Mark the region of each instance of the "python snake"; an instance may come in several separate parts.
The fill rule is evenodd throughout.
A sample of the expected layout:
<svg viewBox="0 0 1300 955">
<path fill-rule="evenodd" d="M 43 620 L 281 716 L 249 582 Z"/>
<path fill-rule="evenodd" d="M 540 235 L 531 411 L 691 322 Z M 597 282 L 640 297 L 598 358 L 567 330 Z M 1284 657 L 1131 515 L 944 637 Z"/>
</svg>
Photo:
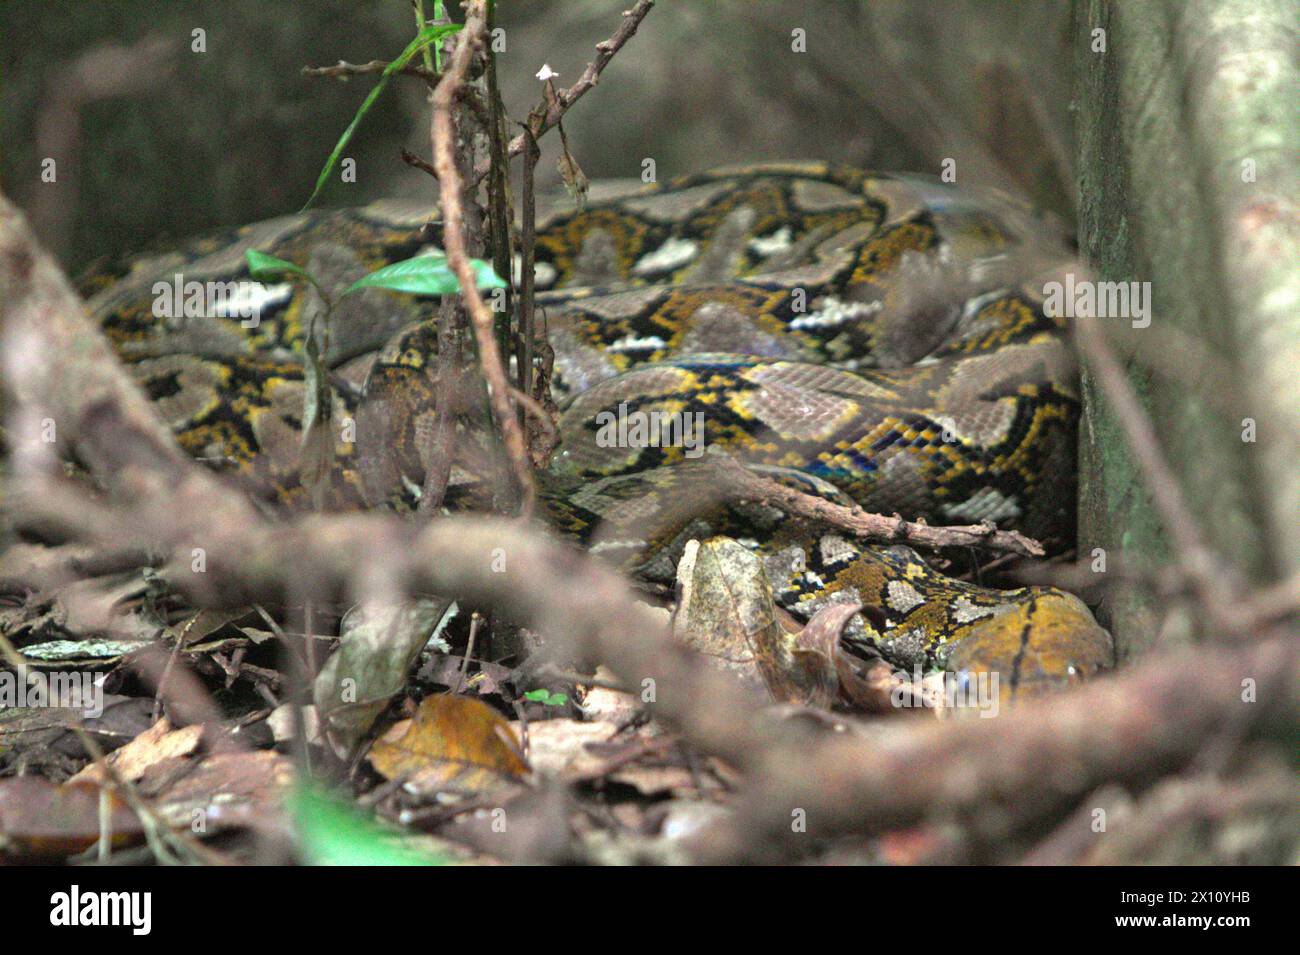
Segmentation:
<svg viewBox="0 0 1300 955">
<path fill-rule="evenodd" d="M 907 547 L 878 547 L 800 527 L 769 507 L 719 500 L 703 450 L 723 451 L 809 493 L 933 523 L 997 522 L 1065 547 L 1072 542 L 1078 393 L 1063 321 L 1046 315 L 1031 277 L 1042 225 L 1010 200 L 971 197 L 928 179 L 812 164 L 784 164 L 719 170 L 549 213 L 538 221 L 535 275 L 553 357 L 553 390 L 562 403 L 559 452 L 538 477 L 541 510 L 552 526 L 648 579 L 669 581 L 684 542 L 724 532 L 759 551 L 779 603 L 803 620 L 828 603 L 852 598 L 865 606 L 845 631 L 850 644 L 873 648 L 894 666 L 1001 671 L 1013 688 L 1052 686 L 1084 677 L 1112 663 L 1110 640 L 1078 598 L 1052 588 L 991 589 L 942 576 Z M 359 276 L 437 242 L 423 205 L 382 201 L 363 208 L 294 215 L 198 239 L 165 254 L 133 259 L 82 281 L 96 319 L 189 453 L 240 478 L 255 496 L 278 505 L 307 506 L 300 470 L 304 405 L 303 331 L 327 313 L 321 293 L 311 286 L 245 284 L 216 312 L 157 308 L 168 282 L 249 282 L 244 252 L 253 248 L 305 266 L 333 298 Z M 331 417 L 338 429 L 326 507 L 412 506 L 425 478 L 435 409 L 436 301 L 369 289 L 341 300 L 328 316 Z M 470 500 L 494 462 L 489 447 L 459 440 L 448 501 Z M 637 438 L 605 426 L 630 419 L 652 424 Z M 256 298 L 258 322 L 242 321 L 237 306 Z M 482 414 L 484 402 L 470 401 L 461 422 Z"/>
</svg>

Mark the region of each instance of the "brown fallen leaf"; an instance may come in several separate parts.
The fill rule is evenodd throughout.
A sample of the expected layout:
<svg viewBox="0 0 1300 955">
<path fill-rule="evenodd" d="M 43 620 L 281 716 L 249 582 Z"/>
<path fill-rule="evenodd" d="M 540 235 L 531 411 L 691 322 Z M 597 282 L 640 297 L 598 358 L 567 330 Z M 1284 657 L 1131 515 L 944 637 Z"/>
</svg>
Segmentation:
<svg viewBox="0 0 1300 955">
<path fill-rule="evenodd" d="M 165 718 L 106 758 L 121 777 L 137 784 L 139 792 L 149 800 L 158 817 L 168 824 L 205 834 L 248 823 L 251 819 L 277 811 L 292 779 L 292 761 L 273 751 L 211 751 L 203 725 L 195 724 L 175 730 Z M 96 784 L 106 775 L 97 764 L 88 765 L 69 782 Z"/>
<path fill-rule="evenodd" d="M 810 684 L 816 687 L 818 695 L 813 702 L 826 708 L 836 702 L 848 710 L 874 714 L 936 712 L 931 704 L 928 711 L 920 697 L 922 690 L 882 660 L 865 660 L 847 653 L 842 647 L 843 628 L 863 607 L 855 602 L 847 601 L 823 606 L 798 633 L 796 640 L 805 655 L 802 659 Z"/>
<path fill-rule="evenodd" d="M 420 793 L 453 792 L 464 794 L 478 794 L 524 780 L 530 771 L 517 739 L 506 720 L 485 703 L 469 697 L 435 694 L 425 699 L 412 719 L 398 722 L 371 747 L 368 758 L 372 766 L 388 779 L 405 778 L 407 787 Z"/>
<path fill-rule="evenodd" d="M 838 644 L 838 627 L 805 628 L 802 636 L 789 633 L 782 624 L 760 557 L 730 538 L 716 537 L 701 543 L 689 542 L 677 569 L 681 598 L 675 620 L 675 634 L 683 643 L 709 658 L 719 668 L 735 674 L 741 683 L 781 703 L 829 707 L 838 693 L 835 663 L 825 646 Z"/>
<path fill-rule="evenodd" d="M 100 786 L 90 783 L 57 785 L 41 777 L 25 776 L 0 780 L 0 853 L 30 861 L 61 859 L 84 851 L 96 843 L 100 834 Z M 108 792 L 110 843 L 115 848 L 122 848 L 143 842 L 143 828 L 134 813 L 117 795 Z"/>
<path fill-rule="evenodd" d="M 232 610 L 206 609 L 199 611 L 179 628 L 175 628 L 177 637 L 182 641 L 182 646 L 188 649 L 195 649 L 205 640 L 222 629 L 228 624 L 250 615 L 250 608 L 237 608 Z"/>
<path fill-rule="evenodd" d="M 176 731 L 167 719 L 163 719 L 108 756 L 107 760 L 123 778 L 133 782 L 141 779 L 149 767 L 170 758 L 192 755 L 198 748 L 203 736 L 203 724 L 194 724 Z M 69 784 L 88 782 L 100 784 L 106 781 L 107 773 L 99 763 L 91 763 L 70 779 Z"/>
</svg>

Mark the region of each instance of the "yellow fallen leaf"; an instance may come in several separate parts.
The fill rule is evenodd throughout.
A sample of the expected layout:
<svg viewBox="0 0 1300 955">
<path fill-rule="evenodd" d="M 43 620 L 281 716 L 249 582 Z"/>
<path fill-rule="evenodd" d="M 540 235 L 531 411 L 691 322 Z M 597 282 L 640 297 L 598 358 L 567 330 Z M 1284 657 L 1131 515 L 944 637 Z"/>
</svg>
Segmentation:
<svg viewBox="0 0 1300 955">
<path fill-rule="evenodd" d="M 371 747 L 368 758 L 372 766 L 388 779 L 405 778 L 407 787 L 423 793 L 454 791 L 463 794 L 477 794 L 522 780 L 530 771 L 517 739 L 508 722 L 488 705 L 474 698 L 444 694 L 427 697 L 421 704 L 414 718 L 397 723 Z"/>
</svg>

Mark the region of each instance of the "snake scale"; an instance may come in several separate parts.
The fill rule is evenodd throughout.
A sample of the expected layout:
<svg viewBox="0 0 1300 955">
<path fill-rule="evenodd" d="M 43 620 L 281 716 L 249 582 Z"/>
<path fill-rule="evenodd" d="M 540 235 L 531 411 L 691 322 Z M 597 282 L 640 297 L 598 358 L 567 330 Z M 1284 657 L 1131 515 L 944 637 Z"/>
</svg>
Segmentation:
<svg viewBox="0 0 1300 955">
<path fill-rule="evenodd" d="M 771 508 L 718 500 L 706 453 L 722 451 L 810 494 L 933 523 L 995 522 L 1040 537 L 1059 549 L 1072 543 L 1078 392 L 1063 321 L 1046 315 L 1030 277 L 1042 224 L 1010 200 L 971 196 L 926 178 L 801 163 L 722 169 L 554 210 L 539 218 L 534 271 L 561 412 L 559 452 L 539 475 L 540 510 L 553 527 L 646 579 L 669 581 L 684 542 L 724 532 L 760 553 L 779 603 L 802 620 L 830 602 L 853 599 L 865 607 L 845 629 L 850 645 L 872 648 L 895 666 L 1000 671 L 1014 688 L 1053 686 L 1084 677 L 1111 664 L 1110 640 L 1078 598 L 1052 588 L 990 589 L 939 575 L 908 547 L 878 547 L 796 525 Z M 165 253 L 131 259 L 82 280 L 94 314 L 187 452 L 242 480 L 256 498 L 278 505 L 307 506 L 300 470 L 304 405 L 303 330 L 326 314 L 323 295 L 310 285 L 250 283 L 244 256 L 250 247 L 305 266 L 332 297 L 363 274 L 438 242 L 424 206 L 385 200 L 363 208 L 293 215 L 197 239 Z M 337 432 L 326 507 L 412 507 L 423 483 L 434 416 L 437 301 L 368 289 L 340 301 L 329 315 L 329 393 Z M 448 504 L 472 500 L 495 462 L 491 447 L 458 440 Z M 237 283 L 217 310 L 158 309 L 159 294 L 172 282 Z M 462 425 L 486 419 L 482 400 L 466 402 Z M 647 431 L 611 429 L 609 422 L 652 422 Z M 242 320 L 238 306 L 257 306 L 257 322 Z"/>
</svg>

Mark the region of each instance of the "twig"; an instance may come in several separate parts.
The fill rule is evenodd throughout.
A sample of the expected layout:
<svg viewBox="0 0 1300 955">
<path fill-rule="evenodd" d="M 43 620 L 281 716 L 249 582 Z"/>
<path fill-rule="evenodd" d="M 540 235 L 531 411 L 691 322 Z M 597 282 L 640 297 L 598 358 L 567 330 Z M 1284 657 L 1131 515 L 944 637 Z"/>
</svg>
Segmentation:
<svg viewBox="0 0 1300 955">
<path fill-rule="evenodd" d="M 535 191 L 535 169 L 540 153 L 535 139 L 525 126 L 524 163 L 522 177 L 522 231 L 520 253 L 519 337 L 517 358 L 519 387 L 524 394 L 531 395 L 532 389 L 535 282 L 536 208 Z"/>
<path fill-rule="evenodd" d="M 569 108 L 589 90 L 598 83 L 600 75 L 614 56 L 636 32 L 639 26 L 654 5 L 654 0 L 638 0 L 633 8 L 623 13 L 623 20 L 618 29 L 609 39 L 596 44 L 597 56 L 588 66 L 578 81 L 568 88 L 557 93 L 556 100 L 548 111 L 539 127 L 534 132 L 533 139 L 539 138 L 557 124 Z M 524 153 L 527 141 L 522 133 L 512 139 L 509 146 L 509 155 L 513 157 Z M 480 181 L 491 170 L 488 162 L 482 161 L 474 168 L 475 182 Z"/>
<path fill-rule="evenodd" d="M 473 653 L 476 639 L 481 620 L 480 615 L 476 612 L 471 615 L 471 621 L 467 644 L 454 694 L 459 694 L 464 686 L 471 657 Z"/>
<path fill-rule="evenodd" d="M 673 749 L 681 744 L 680 739 L 671 733 L 660 736 L 648 738 L 642 736 L 635 738 L 620 751 L 604 759 L 592 769 L 574 775 L 568 781 L 573 782 L 598 780 L 647 756 L 667 756 Z M 693 781 L 696 789 L 702 789 L 694 771 L 692 771 Z M 690 762 L 689 747 L 682 747 L 684 757 Z"/>
<path fill-rule="evenodd" d="M 482 0 L 474 0 L 467 9 L 465 26 L 458 36 L 450 64 L 433 94 L 433 134 L 434 164 L 438 175 L 444 220 L 443 240 L 448 263 L 458 277 L 478 346 L 481 367 L 489 387 L 489 401 L 521 498 L 521 515 L 530 516 L 535 503 L 535 489 L 521 429 L 510 400 L 509 388 L 494 331 L 492 314 L 480 295 L 465 247 L 460 176 L 455 163 L 452 106 L 458 90 L 465 81 L 472 56 L 487 34 Z"/>
<path fill-rule="evenodd" d="M 514 290 L 510 282 L 515 252 L 514 229 L 514 212 L 509 180 L 510 171 L 507 143 L 506 110 L 500 93 L 495 52 L 488 47 L 485 51 L 482 112 L 478 117 L 488 136 L 487 155 L 491 163 L 491 172 L 487 184 L 488 241 L 496 273 L 508 280 L 504 291 L 504 308 L 496 321 L 499 346 L 504 357 L 511 353 L 512 317 L 514 313 Z M 485 29 L 490 32 L 495 28 L 496 4 L 490 0 L 485 6 L 486 18 Z M 480 96 L 468 96 L 467 103 L 479 104 Z M 467 90 L 478 90 L 471 86 Z"/>
<path fill-rule="evenodd" d="M 1254 627 L 1278 620 L 1300 611 L 1300 573 L 1252 594 L 1246 601 L 1246 616 Z"/>
<path fill-rule="evenodd" d="M 11 544 L 4 552 L 5 560 L 0 572 L 0 595 L 20 597 L 30 592 L 33 580 L 39 580 L 44 587 L 51 588 L 61 586 L 76 580 L 138 570 L 151 564 L 152 556 L 145 551 L 106 549 L 93 551 L 73 546 L 52 546 Z"/>
<path fill-rule="evenodd" d="M 512 399 L 520 404 L 540 425 L 553 444 L 558 443 L 558 432 L 555 424 L 551 417 L 537 400 L 515 387 L 511 386 L 510 391 Z"/>
<path fill-rule="evenodd" d="M 400 155 L 403 162 L 426 173 L 437 180 L 437 173 L 433 165 L 429 163 L 417 155 L 402 147 Z"/>
<path fill-rule="evenodd" d="M 390 64 L 384 61 L 376 60 L 361 64 L 353 64 L 340 60 L 336 65 L 321 67 L 302 67 L 303 75 L 314 77 L 334 77 L 345 78 L 351 76 L 382 73 Z M 440 74 L 419 64 L 408 64 L 396 72 L 406 75 L 419 77 L 431 86 L 439 82 Z"/>
<path fill-rule="evenodd" d="M 168 680 L 174 668 L 184 641 L 189 632 L 199 618 L 200 614 L 196 612 L 185 624 L 176 635 L 171 652 L 157 683 L 154 705 L 151 718 L 151 723 L 157 723 L 162 715 L 163 702 Z"/>
<path fill-rule="evenodd" d="M 309 599 L 304 602 L 303 616 L 304 644 L 306 664 L 306 678 L 308 682 L 314 680 L 319 671 L 315 633 L 315 607 L 312 601 Z"/>
<path fill-rule="evenodd" d="M 846 507 L 793 489 L 755 473 L 730 458 L 721 458 L 717 465 L 726 483 L 728 496 L 755 499 L 778 506 L 792 514 L 846 531 L 857 537 L 882 542 L 905 542 L 933 547 L 968 546 L 1008 552 L 1028 557 L 1043 557 L 1045 550 L 1039 542 L 1015 531 L 1002 531 L 990 522 L 974 525 L 950 526 L 932 526 L 924 523 L 907 521 L 896 515 L 889 517 L 868 512 L 856 506 Z"/>
</svg>

